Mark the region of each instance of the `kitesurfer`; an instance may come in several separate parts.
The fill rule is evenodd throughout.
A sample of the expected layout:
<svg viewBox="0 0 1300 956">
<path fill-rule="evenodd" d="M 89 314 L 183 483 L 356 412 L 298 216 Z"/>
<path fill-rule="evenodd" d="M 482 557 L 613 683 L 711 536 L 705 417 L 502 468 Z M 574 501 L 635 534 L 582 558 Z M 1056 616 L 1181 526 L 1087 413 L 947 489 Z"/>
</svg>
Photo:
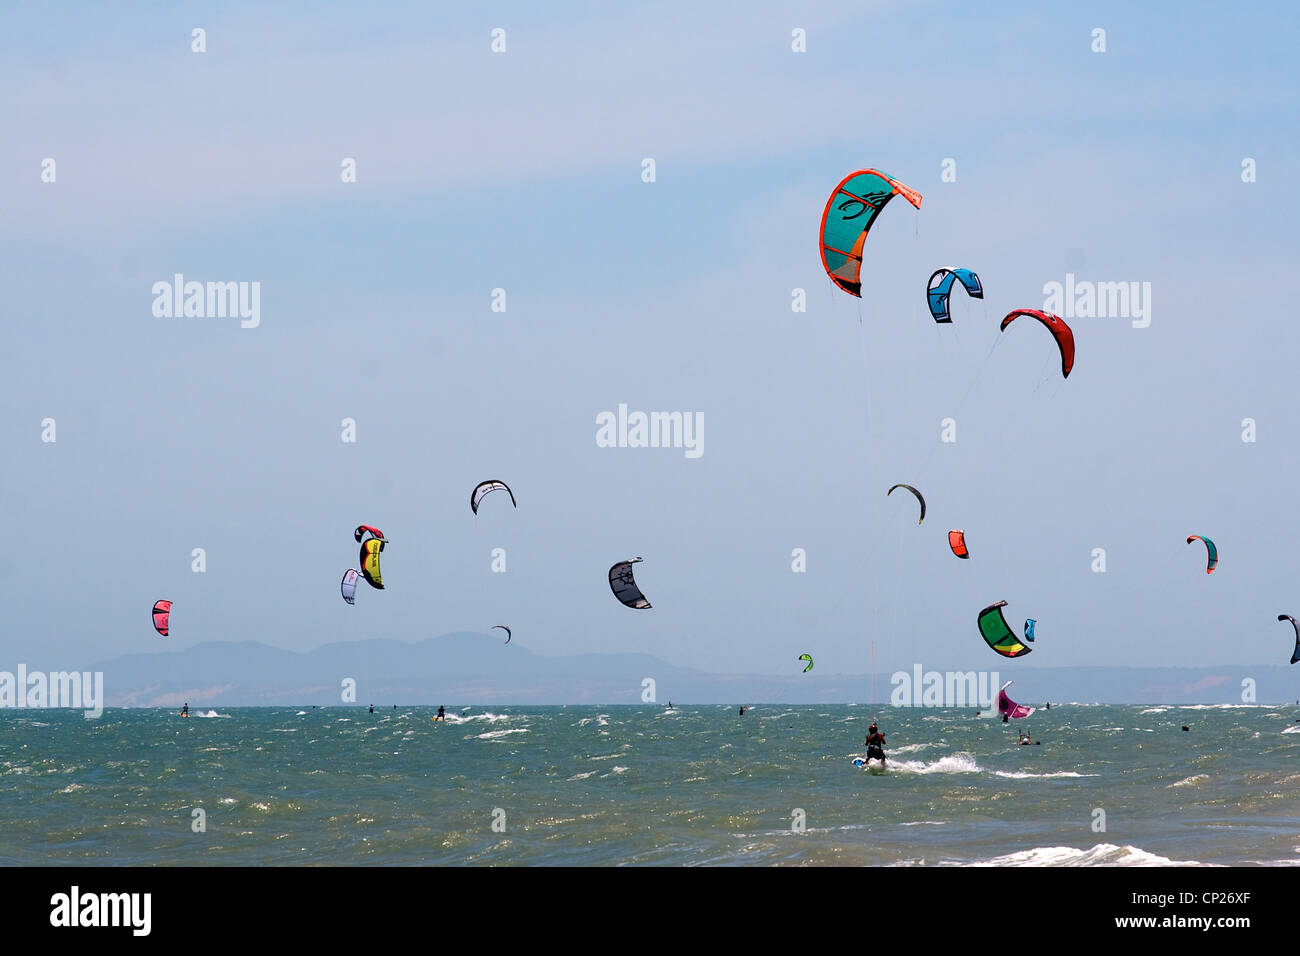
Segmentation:
<svg viewBox="0 0 1300 956">
<path fill-rule="evenodd" d="M 186 701 L 183 705 L 180 715 L 188 717 L 189 715 L 188 707 L 188 703 Z"/>
<path fill-rule="evenodd" d="M 886 742 L 884 737 L 879 731 L 877 724 L 873 722 L 869 727 L 867 736 L 864 744 L 867 748 L 867 760 L 879 759 L 883 768 L 886 759 L 883 747 Z"/>
<path fill-rule="evenodd" d="M 369 707 L 369 713 L 373 714 L 374 712 L 373 704 L 372 703 Z"/>
<path fill-rule="evenodd" d="M 438 711 L 436 719 L 440 721 L 445 721 L 445 711 L 444 707 L 440 704 Z"/>
</svg>

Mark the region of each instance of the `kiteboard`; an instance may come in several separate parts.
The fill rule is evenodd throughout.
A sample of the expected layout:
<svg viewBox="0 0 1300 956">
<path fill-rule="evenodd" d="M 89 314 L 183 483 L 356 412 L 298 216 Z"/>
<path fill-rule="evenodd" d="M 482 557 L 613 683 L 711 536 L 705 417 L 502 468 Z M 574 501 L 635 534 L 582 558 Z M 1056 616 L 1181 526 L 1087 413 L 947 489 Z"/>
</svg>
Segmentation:
<svg viewBox="0 0 1300 956">
<path fill-rule="evenodd" d="M 852 761 L 855 767 L 866 770 L 876 775 L 884 774 L 887 771 L 884 762 L 876 758 L 870 758 L 857 757 Z"/>
</svg>

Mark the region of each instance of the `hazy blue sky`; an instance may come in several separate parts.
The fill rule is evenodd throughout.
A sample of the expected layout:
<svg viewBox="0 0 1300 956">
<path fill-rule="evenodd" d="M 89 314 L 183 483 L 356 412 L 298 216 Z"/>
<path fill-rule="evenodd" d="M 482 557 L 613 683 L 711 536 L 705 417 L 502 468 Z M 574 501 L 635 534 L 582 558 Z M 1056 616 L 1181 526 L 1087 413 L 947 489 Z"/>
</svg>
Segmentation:
<svg viewBox="0 0 1300 956">
<path fill-rule="evenodd" d="M 1013 669 L 984 646 L 974 626 L 979 608 L 1005 598 L 1011 621 L 1039 620 L 1033 665 L 1285 662 L 1292 642 L 1277 613 L 1300 614 L 1296 359 L 1300 336 L 1292 311 L 1297 191 L 1297 5 L 1070 4 L 852 3 L 641 4 L 315 4 L 292 15 L 256 4 L 8 5 L 0 14 L 1 497 L 10 528 L 0 666 L 85 667 L 99 658 L 167 646 L 148 623 L 155 598 L 175 600 L 172 645 L 252 638 L 293 650 L 376 636 L 409 640 L 507 622 L 517 643 L 546 655 L 626 649 L 709 670 L 785 674 L 810 650 L 820 672 L 861 672 L 909 667 Z M 924 193 L 921 211 L 893 202 L 868 238 L 861 303 L 832 287 L 820 266 L 817 229 L 825 200 L 842 175 L 873 165 Z M 1013 307 L 1043 308 L 1043 286 L 1071 272 L 1081 281 L 1151 283 L 1150 327 L 1122 318 L 1072 318 L 1079 358 L 1063 383 L 1053 341 L 1037 323 L 996 324 Z M 261 320 L 154 317 L 152 285 L 179 272 L 192 280 L 261 282 Z M 703 413 L 705 451 L 597 448 L 595 417 L 618 408 Z M 385 592 L 364 589 L 351 609 L 337 595 L 360 522 L 386 530 Z M 926 311 L 925 279 L 944 264 L 977 269 L 987 290 L 983 303 L 954 292 L 952 326 L 936 327 Z M 651 611 L 619 606 L 605 581 L 610 564 L 633 555 Z M 497 495 L 471 515 L 469 489 L 486 477 L 509 481 L 520 507 Z M 921 487 L 930 513 L 917 528 L 913 500 L 884 494 L 897 481 Z M 1210 577 L 1190 532 L 1214 538 L 1222 560 Z M 950 527 L 966 529 L 973 559 L 958 562 L 945 543 Z M 490 573 L 491 548 L 507 549 L 508 573 Z M 343 158 L 356 158 L 358 183 L 340 182 Z M 191 28 L 206 29 L 207 53 L 191 53 Z M 940 443 L 942 418 L 956 418 L 957 442 Z M 807 573 L 791 573 L 793 548 L 807 549 Z M 190 572 L 194 547 L 206 548 L 207 573 Z M 357 443 L 340 441 L 343 418 L 357 420 Z M 1106 548 L 1107 573 L 1092 573 L 1092 549 Z M 807 53 L 791 51 L 792 29 L 807 30 Z M 492 289 L 506 289 L 507 312 L 490 311 Z M 807 312 L 791 311 L 793 288 L 807 289 Z M 57 161 L 57 183 L 40 181 L 44 158 Z M 490 51 L 494 27 L 506 29 L 506 53 Z M 44 418 L 57 420 L 57 442 L 41 442 Z M 1257 421 L 1258 441 L 1241 441 L 1245 417 Z"/>
</svg>

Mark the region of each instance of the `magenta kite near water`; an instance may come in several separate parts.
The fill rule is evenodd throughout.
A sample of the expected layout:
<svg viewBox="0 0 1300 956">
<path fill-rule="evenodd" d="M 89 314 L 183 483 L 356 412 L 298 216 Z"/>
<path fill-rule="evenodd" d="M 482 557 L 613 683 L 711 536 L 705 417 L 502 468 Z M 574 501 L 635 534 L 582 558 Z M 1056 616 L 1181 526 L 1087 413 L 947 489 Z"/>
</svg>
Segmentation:
<svg viewBox="0 0 1300 956">
<path fill-rule="evenodd" d="M 1000 688 L 997 705 L 999 713 L 1005 717 L 1014 718 L 1026 718 L 1034 712 L 1035 708 L 1024 706 L 1012 701 L 1006 693 L 1006 688 L 1014 682 L 1008 681 Z"/>
</svg>

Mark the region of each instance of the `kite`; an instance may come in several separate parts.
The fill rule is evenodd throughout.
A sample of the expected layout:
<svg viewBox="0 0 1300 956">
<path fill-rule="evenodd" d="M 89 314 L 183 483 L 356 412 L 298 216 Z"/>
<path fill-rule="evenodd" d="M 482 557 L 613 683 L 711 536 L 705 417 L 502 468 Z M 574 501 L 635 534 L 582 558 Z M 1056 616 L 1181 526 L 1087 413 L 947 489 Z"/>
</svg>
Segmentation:
<svg viewBox="0 0 1300 956">
<path fill-rule="evenodd" d="M 610 568 L 608 576 L 611 588 L 615 596 L 626 606 L 636 609 L 647 609 L 653 607 L 636 585 L 633 573 L 632 565 L 644 560 L 640 557 L 635 558 L 617 563 Z"/>
<path fill-rule="evenodd" d="M 484 496 L 493 491 L 500 490 L 505 490 L 509 495 L 513 505 L 518 508 L 512 490 L 501 480 L 488 480 L 480 483 L 474 488 L 471 494 L 471 509 L 476 515 L 480 503 Z"/>
<path fill-rule="evenodd" d="M 357 542 L 361 542 L 363 538 L 367 533 L 376 539 L 383 541 L 387 540 L 383 532 L 371 526 L 361 525 L 356 528 L 354 532 L 354 537 Z"/>
<path fill-rule="evenodd" d="M 798 660 L 806 661 L 808 666 L 804 668 L 803 673 L 806 673 L 812 670 L 814 665 L 812 655 L 805 653 L 799 656 Z"/>
<path fill-rule="evenodd" d="M 1030 653 L 1031 649 L 1023 644 L 1006 622 L 1001 609 L 1006 605 L 1007 601 L 1000 601 L 979 611 L 977 619 L 979 628 L 984 639 L 993 650 L 1004 657 L 1013 658 Z"/>
<path fill-rule="evenodd" d="M 1283 614 L 1279 614 L 1277 619 L 1279 622 L 1285 620 L 1290 621 L 1296 633 L 1296 645 L 1290 660 L 1290 664 L 1294 664 L 1300 661 L 1300 624 L 1297 624 L 1296 619 L 1289 615 Z"/>
<path fill-rule="evenodd" d="M 1013 702 L 1005 692 L 1006 688 L 1014 682 L 1008 680 L 1000 689 L 997 704 L 999 714 L 1013 719 L 1029 717 L 1036 709 Z"/>
<path fill-rule="evenodd" d="M 341 594 L 346 603 L 352 606 L 355 602 L 356 583 L 361 571 L 354 569 L 350 569 L 345 572 L 340 585 Z"/>
<path fill-rule="evenodd" d="M 379 556 L 386 544 L 386 539 L 379 536 L 365 539 L 361 544 L 359 561 L 361 565 L 361 572 L 367 582 L 376 589 L 384 589 L 380 567 Z"/>
<path fill-rule="evenodd" d="M 510 628 L 506 626 L 502 625 L 497 625 L 492 627 L 494 629 L 499 628 L 505 630 L 507 634 L 507 639 L 505 645 L 509 643 L 512 636 L 512 632 Z"/>
<path fill-rule="evenodd" d="M 1217 549 L 1215 545 L 1211 540 L 1198 535 L 1189 535 L 1185 542 L 1189 544 L 1195 540 L 1202 540 L 1207 549 L 1207 574 L 1213 573 L 1217 565 Z"/>
<path fill-rule="evenodd" d="M 922 197 L 918 192 L 874 169 L 862 169 L 848 175 L 838 184 L 828 200 L 822 217 L 820 231 L 820 246 L 823 265 L 829 277 L 845 292 L 861 298 L 860 275 L 863 249 L 867 234 L 880 212 L 893 197 L 900 194 L 916 208 L 920 208 Z"/>
<path fill-rule="evenodd" d="M 152 611 L 153 624 L 155 628 L 160 635 L 165 637 L 169 636 L 169 620 L 172 603 L 170 600 L 157 600 L 154 605 Z"/>
<path fill-rule="evenodd" d="M 1035 629 L 1036 619 L 1026 619 L 1025 626 L 1025 642 L 1034 642 L 1035 638 Z"/>
<path fill-rule="evenodd" d="M 958 529 L 948 531 L 948 538 L 951 550 L 958 557 L 962 559 L 969 559 L 969 552 L 965 541 L 964 530 Z"/>
<path fill-rule="evenodd" d="M 891 495 L 893 491 L 899 488 L 905 488 L 914 494 L 920 504 L 920 516 L 918 520 L 918 525 L 922 524 L 926 511 L 926 504 L 924 499 L 920 492 L 913 486 L 905 484 L 896 484 L 889 489 L 887 496 Z"/>
<path fill-rule="evenodd" d="M 936 323 L 951 323 L 952 319 L 949 310 L 949 297 L 955 281 L 959 281 L 971 298 L 983 298 L 983 289 L 978 275 L 971 270 L 963 268 L 941 268 L 932 273 L 927 286 L 927 294 L 930 311 Z"/>
<path fill-rule="evenodd" d="M 1072 331 L 1066 323 L 1058 316 L 1038 310 L 1019 309 L 1011 312 L 1001 321 L 1000 330 L 1005 331 L 1012 321 L 1019 316 L 1028 316 L 1036 319 L 1049 329 L 1056 340 L 1061 356 L 1063 377 L 1068 378 L 1075 360 L 1075 347 Z"/>
</svg>

